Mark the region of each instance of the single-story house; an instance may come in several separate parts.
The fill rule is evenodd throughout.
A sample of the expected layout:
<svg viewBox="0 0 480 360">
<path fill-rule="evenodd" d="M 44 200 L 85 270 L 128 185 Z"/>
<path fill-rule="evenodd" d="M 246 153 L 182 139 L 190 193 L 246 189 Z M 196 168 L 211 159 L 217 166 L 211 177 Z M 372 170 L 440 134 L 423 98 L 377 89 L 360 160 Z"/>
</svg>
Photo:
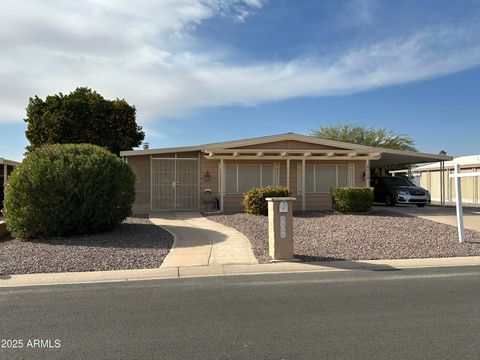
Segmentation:
<svg viewBox="0 0 480 360">
<path fill-rule="evenodd" d="M 331 205 L 329 190 L 331 186 L 349 186 L 362 187 L 370 185 L 370 168 L 387 166 L 394 164 L 409 164 L 452 160 L 450 156 L 378 148 L 322 139 L 315 137 L 290 133 L 284 134 L 210 144 L 170 148 L 150 149 L 146 146 L 143 150 L 124 151 L 120 154 L 131 167 L 137 178 L 136 187 L 137 194 L 133 209 L 136 213 L 161 210 L 194 210 L 211 208 L 216 200 L 220 211 L 242 211 L 242 194 L 252 187 L 272 185 L 286 186 L 297 199 L 294 205 L 294 210 L 309 210 L 328 209 Z"/>
<path fill-rule="evenodd" d="M 444 197 L 444 203 L 448 205 L 453 205 L 455 201 L 455 179 L 448 176 L 454 173 L 454 165 L 459 163 L 462 173 L 475 172 L 480 172 L 480 155 L 471 155 L 467 156 L 455 157 L 453 160 L 444 162 L 443 181 L 441 181 L 442 175 L 442 169 L 439 163 L 434 163 L 416 167 L 411 172 L 419 177 L 420 185 L 430 191 L 433 203 L 441 203 L 442 192 Z M 480 177 L 461 177 L 462 195 L 462 202 L 466 205 L 478 206 L 480 203 Z M 440 190 L 443 185 L 445 190 Z M 400 171 L 394 171 L 391 173 L 397 173 Z"/>
</svg>

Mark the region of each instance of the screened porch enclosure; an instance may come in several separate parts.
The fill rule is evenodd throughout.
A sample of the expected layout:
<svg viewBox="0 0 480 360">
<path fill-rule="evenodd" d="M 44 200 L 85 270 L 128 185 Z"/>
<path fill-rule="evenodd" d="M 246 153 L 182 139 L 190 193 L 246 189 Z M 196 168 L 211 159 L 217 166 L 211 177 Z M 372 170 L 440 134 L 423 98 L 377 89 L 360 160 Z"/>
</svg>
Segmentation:
<svg viewBox="0 0 480 360">
<path fill-rule="evenodd" d="M 333 187 L 347 187 L 352 182 L 349 178 L 348 165 L 332 165 L 322 164 L 308 165 L 305 166 L 305 193 L 329 193 L 332 186 Z"/>
<path fill-rule="evenodd" d="M 194 210 L 198 209 L 199 195 L 198 159 L 152 159 L 152 210 Z"/>
<path fill-rule="evenodd" d="M 278 164 L 235 164 L 235 165 L 226 165 L 226 194 L 243 194 L 252 188 L 279 185 L 279 177 Z"/>
</svg>

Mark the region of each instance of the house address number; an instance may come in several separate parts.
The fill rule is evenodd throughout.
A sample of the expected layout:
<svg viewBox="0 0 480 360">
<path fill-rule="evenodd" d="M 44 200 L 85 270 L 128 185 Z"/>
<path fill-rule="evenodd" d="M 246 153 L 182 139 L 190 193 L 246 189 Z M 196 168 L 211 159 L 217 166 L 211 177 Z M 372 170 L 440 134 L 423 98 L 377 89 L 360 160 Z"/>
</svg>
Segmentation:
<svg viewBox="0 0 480 360">
<path fill-rule="evenodd" d="M 284 216 L 280 216 L 280 237 L 281 239 L 285 239 L 286 237 L 286 217 Z"/>
</svg>

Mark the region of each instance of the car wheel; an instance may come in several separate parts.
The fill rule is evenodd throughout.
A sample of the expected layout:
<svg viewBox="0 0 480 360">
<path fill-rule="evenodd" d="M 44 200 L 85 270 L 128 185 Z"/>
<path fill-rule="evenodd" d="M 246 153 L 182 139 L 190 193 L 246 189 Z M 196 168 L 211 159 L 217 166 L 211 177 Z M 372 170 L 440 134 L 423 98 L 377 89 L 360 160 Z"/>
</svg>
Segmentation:
<svg viewBox="0 0 480 360">
<path fill-rule="evenodd" d="M 387 194 L 385 198 L 385 204 L 388 206 L 395 206 L 395 203 L 391 195 L 389 194 Z"/>
<path fill-rule="evenodd" d="M 416 203 L 417 207 L 421 207 L 421 208 L 426 206 L 426 204 L 417 204 Z"/>
</svg>

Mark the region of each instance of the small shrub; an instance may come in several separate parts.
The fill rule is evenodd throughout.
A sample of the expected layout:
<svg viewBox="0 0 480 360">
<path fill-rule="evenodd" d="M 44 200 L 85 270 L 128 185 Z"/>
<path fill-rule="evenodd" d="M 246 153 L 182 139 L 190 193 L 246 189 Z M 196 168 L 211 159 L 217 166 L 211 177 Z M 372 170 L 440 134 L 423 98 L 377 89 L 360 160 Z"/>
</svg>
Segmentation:
<svg viewBox="0 0 480 360">
<path fill-rule="evenodd" d="M 110 230 L 123 221 L 131 212 L 131 206 L 135 198 L 135 176 L 127 164 L 104 148 L 87 144 L 45 145 L 29 154 L 14 171 L 9 179 L 5 196 L 5 213 L 8 230 L 17 238 L 32 238 L 94 233 Z"/>
<path fill-rule="evenodd" d="M 249 214 L 258 215 L 268 215 L 268 205 L 265 199 L 271 197 L 286 197 L 290 195 L 287 188 L 280 186 L 268 186 L 264 187 L 253 188 L 248 191 L 244 194 L 243 200 L 243 204 L 245 212 Z"/>
<path fill-rule="evenodd" d="M 347 187 L 332 187 L 330 193 L 331 193 L 332 207 L 334 211 L 342 213 L 351 213 L 366 212 L 371 210 L 373 201 L 373 188 Z"/>
</svg>

